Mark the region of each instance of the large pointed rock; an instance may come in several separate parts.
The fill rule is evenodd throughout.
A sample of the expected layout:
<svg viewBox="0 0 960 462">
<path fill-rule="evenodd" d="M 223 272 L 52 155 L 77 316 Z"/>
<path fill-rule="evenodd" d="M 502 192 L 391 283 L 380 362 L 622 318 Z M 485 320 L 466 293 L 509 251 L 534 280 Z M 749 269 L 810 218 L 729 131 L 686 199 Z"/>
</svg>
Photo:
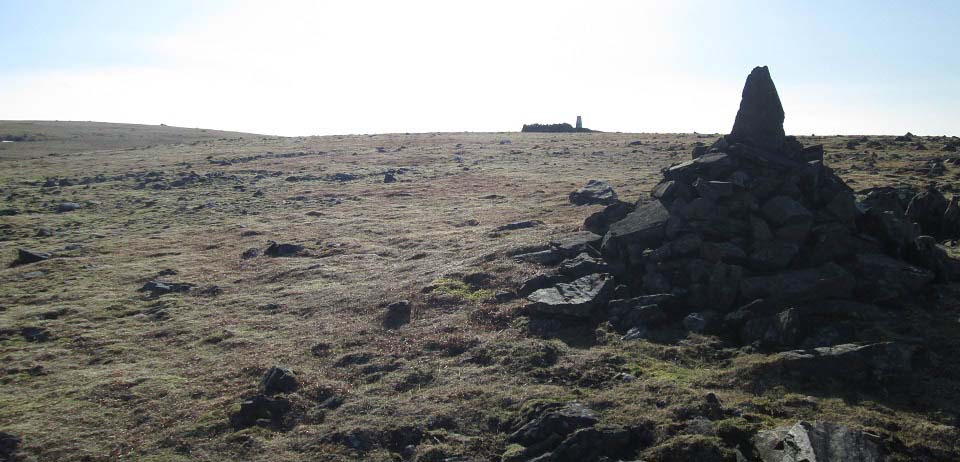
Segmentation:
<svg viewBox="0 0 960 462">
<path fill-rule="evenodd" d="M 730 141 L 754 146 L 765 150 L 778 151 L 782 146 L 785 140 L 783 125 L 785 115 L 778 94 L 767 67 L 755 67 L 747 78 L 743 91 L 741 102 L 730 137 Z"/>
</svg>

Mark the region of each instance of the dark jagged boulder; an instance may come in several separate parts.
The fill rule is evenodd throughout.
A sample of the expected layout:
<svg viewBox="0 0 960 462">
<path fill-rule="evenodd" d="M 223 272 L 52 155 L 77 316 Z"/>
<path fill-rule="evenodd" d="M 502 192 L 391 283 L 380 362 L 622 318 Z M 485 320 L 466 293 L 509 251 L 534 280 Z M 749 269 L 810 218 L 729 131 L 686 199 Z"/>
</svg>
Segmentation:
<svg viewBox="0 0 960 462">
<path fill-rule="evenodd" d="M 250 398 L 243 400 L 238 411 L 230 415 L 230 423 L 233 428 L 238 430 L 256 425 L 275 428 L 284 428 L 284 418 L 291 408 L 291 404 L 286 398 L 273 398 L 260 393 Z"/>
<path fill-rule="evenodd" d="M 305 249 L 303 245 L 284 243 L 278 243 L 270 240 L 268 247 L 263 251 L 263 254 L 272 257 L 291 257 L 300 256 L 305 253 Z"/>
<path fill-rule="evenodd" d="M 38 252 L 26 249 L 17 249 L 17 259 L 12 262 L 10 266 L 17 266 L 34 263 L 46 260 L 52 256 L 48 253 Z"/>
</svg>

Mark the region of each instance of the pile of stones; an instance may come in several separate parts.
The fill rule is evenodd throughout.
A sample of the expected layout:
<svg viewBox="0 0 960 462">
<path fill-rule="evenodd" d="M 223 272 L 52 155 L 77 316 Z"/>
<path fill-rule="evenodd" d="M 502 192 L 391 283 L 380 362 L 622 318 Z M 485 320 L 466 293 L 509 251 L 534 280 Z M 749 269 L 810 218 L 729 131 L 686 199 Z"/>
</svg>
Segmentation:
<svg viewBox="0 0 960 462">
<path fill-rule="evenodd" d="M 881 192 L 860 199 L 823 161 L 823 146 L 806 146 L 783 132 L 784 111 L 767 67 L 757 67 L 748 76 L 732 132 L 709 146 L 696 146 L 690 160 L 663 169 L 663 178 L 650 195 L 634 204 L 616 201 L 586 220 L 585 231 L 555 242 L 536 256 L 518 255 L 520 261 L 560 261 L 559 275 L 535 278 L 519 290 L 528 299 L 531 316 L 606 320 L 629 338 L 641 338 L 663 326 L 682 327 L 689 331 L 713 331 L 726 334 L 737 342 L 771 348 L 830 346 L 856 340 L 857 322 L 883 315 L 880 305 L 923 290 L 930 282 L 960 279 L 957 261 L 951 260 L 933 237 L 920 234 L 928 226 L 942 232 L 958 208 L 932 193 L 911 203 L 912 214 Z M 914 223 L 923 216 L 939 216 L 932 224 Z"/>
</svg>

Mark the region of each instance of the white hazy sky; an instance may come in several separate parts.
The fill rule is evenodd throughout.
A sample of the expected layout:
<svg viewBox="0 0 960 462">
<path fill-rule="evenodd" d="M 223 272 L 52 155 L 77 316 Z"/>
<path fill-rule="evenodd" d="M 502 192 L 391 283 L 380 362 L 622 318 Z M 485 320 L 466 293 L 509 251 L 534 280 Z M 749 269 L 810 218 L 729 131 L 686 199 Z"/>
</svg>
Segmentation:
<svg viewBox="0 0 960 462">
<path fill-rule="evenodd" d="M 174 125 L 289 135 L 445 131 L 517 131 L 524 122 L 572 122 L 580 113 L 588 127 L 606 131 L 651 132 L 727 132 L 732 124 L 744 78 L 754 65 L 769 65 L 787 112 L 786 131 L 796 134 L 881 133 L 956 134 L 960 123 L 960 67 L 958 63 L 960 2 L 814 1 L 396 1 L 172 1 L 159 6 L 141 2 L 94 0 L 88 2 L 0 0 L 0 119 L 87 120 Z"/>
</svg>

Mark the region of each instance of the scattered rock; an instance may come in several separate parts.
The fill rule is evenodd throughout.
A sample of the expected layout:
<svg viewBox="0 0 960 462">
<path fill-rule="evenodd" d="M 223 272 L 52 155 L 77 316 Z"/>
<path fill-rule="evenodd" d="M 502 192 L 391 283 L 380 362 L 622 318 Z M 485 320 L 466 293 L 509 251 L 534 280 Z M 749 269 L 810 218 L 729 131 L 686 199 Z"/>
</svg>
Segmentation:
<svg viewBox="0 0 960 462">
<path fill-rule="evenodd" d="M 552 440 L 554 444 L 558 444 L 562 438 L 579 429 L 594 426 L 598 420 L 596 413 L 590 409 L 577 402 L 569 403 L 551 403 L 543 406 L 539 411 L 534 413 L 515 431 L 507 437 L 509 442 L 521 444 L 525 446 L 542 445 Z"/>
<path fill-rule="evenodd" d="M 295 391 L 299 388 L 299 384 L 292 372 L 290 370 L 274 366 L 269 369 L 265 374 L 260 383 L 260 388 L 263 393 L 267 395 L 273 395 L 279 393 L 290 393 Z"/>
<path fill-rule="evenodd" d="M 277 243 L 273 241 L 270 241 L 268 246 L 264 252 L 264 255 L 271 257 L 293 257 L 305 255 L 305 247 L 297 244 L 281 243 Z"/>
<path fill-rule="evenodd" d="M 238 411 L 230 415 L 230 423 L 233 428 L 238 430 L 255 425 L 280 429 L 284 428 L 284 416 L 291 410 L 291 404 L 286 398 L 273 398 L 260 393 L 250 398 L 243 400 Z"/>
<path fill-rule="evenodd" d="M 140 292 L 146 292 L 148 296 L 153 298 L 172 293 L 188 293 L 195 285 L 188 283 L 184 283 L 166 282 L 157 280 L 153 280 L 148 282 L 137 291 Z"/>
<path fill-rule="evenodd" d="M 356 174 L 344 173 L 337 173 L 326 176 L 327 181 L 332 181 L 345 182 L 357 180 L 361 178 L 361 176 Z"/>
<path fill-rule="evenodd" d="M 78 210 L 82 208 L 80 204 L 70 202 L 66 202 L 58 205 L 56 208 L 57 213 L 64 213 Z"/>
<path fill-rule="evenodd" d="M 10 266 L 17 266 L 39 262 L 52 258 L 49 253 L 38 252 L 25 249 L 18 249 L 18 258 L 12 262 Z"/>
<path fill-rule="evenodd" d="M 507 231 L 523 229 L 531 228 L 542 225 L 544 222 L 537 220 L 528 220 L 524 221 L 521 221 L 509 223 L 503 225 L 496 228 L 495 231 Z"/>
<path fill-rule="evenodd" d="M 21 442 L 21 438 L 6 432 L 0 432 L 0 460 L 7 461 L 15 461 L 14 457 Z"/>
<path fill-rule="evenodd" d="M 383 326 L 388 329 L 395 329 L 410 322 L 411 316 L 411 306 L 408 300 L 401 300 L 387 305 L 385 314 L 382 321 Z"/>
<path fill-rule="evenodd" d="M 40 343 L 50 341 L 52 337 L 51 333 L 46 328 L 38 327 L 23 327 L 20 331 L 21 334 L 26 341 Z"/>
</svg>

